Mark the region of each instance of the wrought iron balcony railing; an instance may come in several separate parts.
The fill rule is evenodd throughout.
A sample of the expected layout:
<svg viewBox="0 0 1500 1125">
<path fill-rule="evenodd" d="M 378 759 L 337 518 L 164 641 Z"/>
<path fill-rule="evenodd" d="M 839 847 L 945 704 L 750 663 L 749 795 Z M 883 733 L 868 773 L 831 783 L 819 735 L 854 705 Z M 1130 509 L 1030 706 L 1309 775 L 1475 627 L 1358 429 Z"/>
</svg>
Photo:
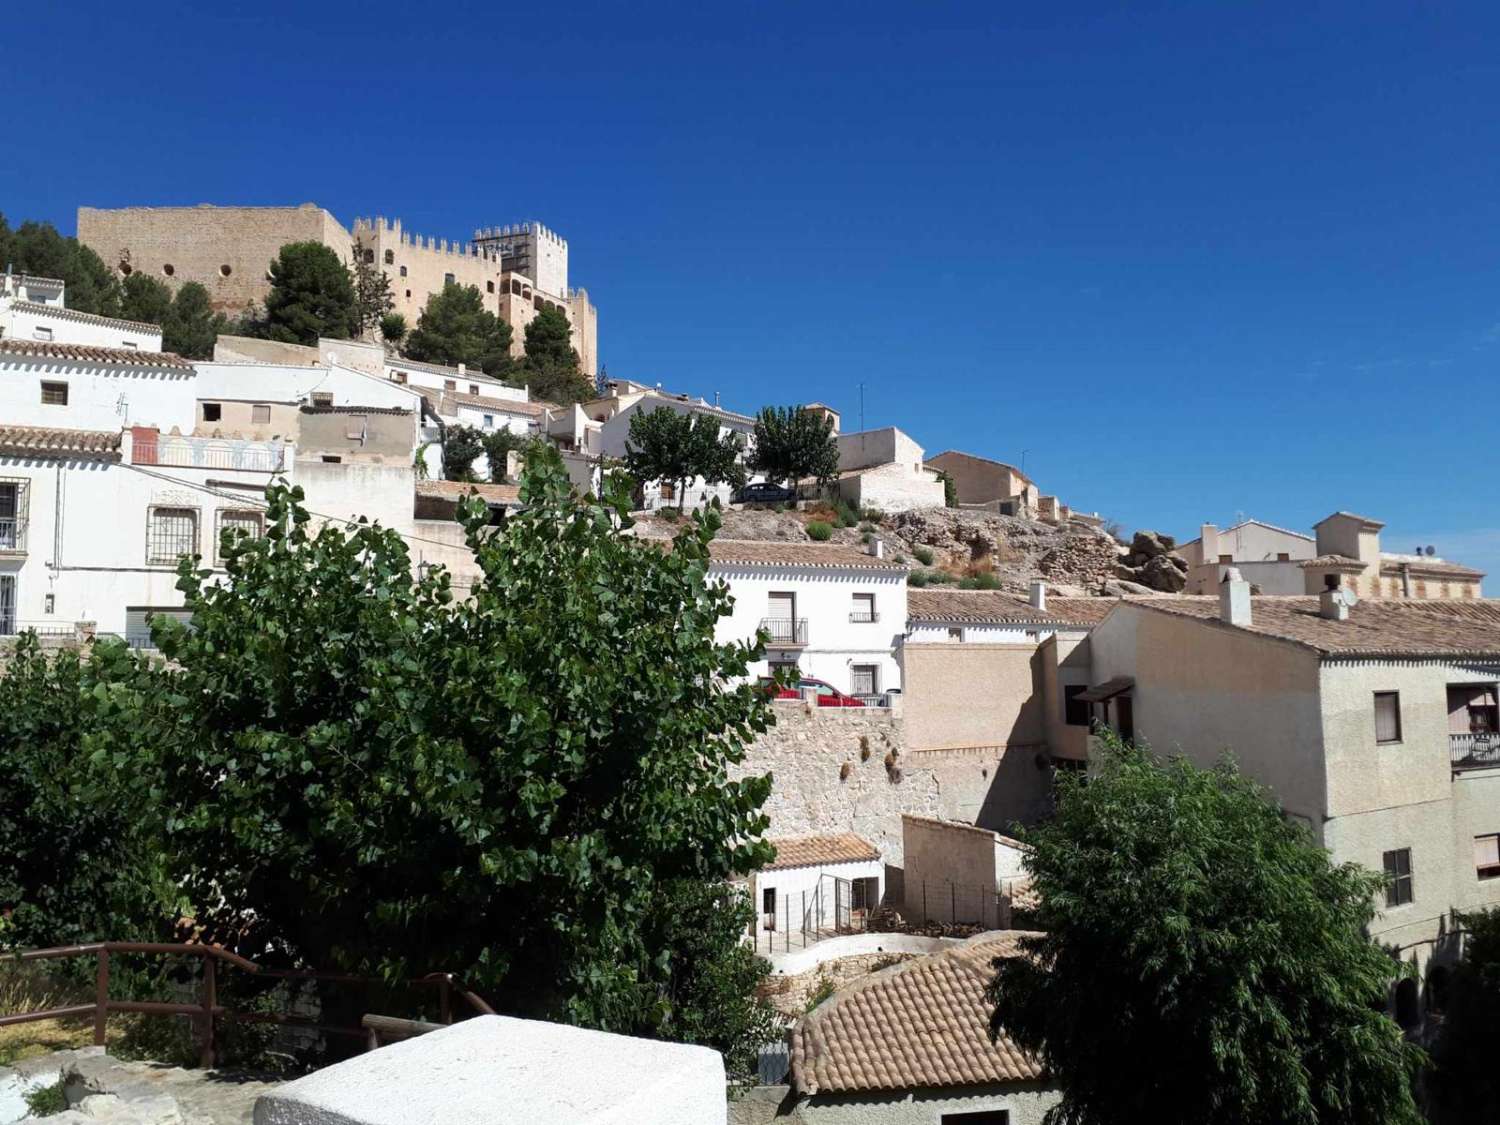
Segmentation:
<svg viewBox="0 0 1500 1125">
<path fill-rule="evenodd" d="M 784 618 L 775 617 L 762 619 L 759 627 L 769 635 L 771 644 L 777 646 L 805 646 L 808 642 L 808 620 L 804 618 Z"/>
<path fill-rule="evenodd" d="M 1474 733 L 1450 733 L 1450 763 L 1453 771 L 1458 772 L 1477 769 L 1500 768 L 1500 734 L 1484 732 Z"/>
</svg>

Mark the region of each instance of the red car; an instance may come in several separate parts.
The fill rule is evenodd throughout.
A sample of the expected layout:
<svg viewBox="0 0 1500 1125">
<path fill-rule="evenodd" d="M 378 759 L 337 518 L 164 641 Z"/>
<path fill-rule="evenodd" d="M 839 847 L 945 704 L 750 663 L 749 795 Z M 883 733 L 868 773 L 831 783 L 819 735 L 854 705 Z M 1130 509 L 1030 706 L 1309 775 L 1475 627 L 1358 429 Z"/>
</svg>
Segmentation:
<svg viewBox="0 0 1500 1125">
<path fill-rule="evenodd" d="M 802 677 L 797 683 L 779 687 L 769 678 L 762 678 L 760 682 L 767 691 L 771 693 L 774 700 L 797 700 L 810 693 L 814 696 L 819 707 L 865 707 L 865 703 L 858 699 L 840 691 L 824 681 L 808 677 Z"/>
</svg>

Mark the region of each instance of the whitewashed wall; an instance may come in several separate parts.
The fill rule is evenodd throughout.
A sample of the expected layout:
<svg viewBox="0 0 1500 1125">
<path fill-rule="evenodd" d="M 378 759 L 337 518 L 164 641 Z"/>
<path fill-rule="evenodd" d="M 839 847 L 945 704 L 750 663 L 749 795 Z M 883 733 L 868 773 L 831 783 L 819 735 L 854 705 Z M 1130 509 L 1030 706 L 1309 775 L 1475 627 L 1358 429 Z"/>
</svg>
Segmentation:
<svg viewBox="0 0 1500 1125">
<path fill-rule="evenodd" d="M 109 348 L 131 348 L 143 351 L 158 352 L 162 351 L 162 332 L 158 326 L 82 313 L 58 307 L 39 308 L 18 304 L 6 309 L 0 306 L 0 323 L 7 338 L 26 340 L 43 340 Z"/>
<path fill-rule="evenodd" d="M 116 367 L 45 357 L 0 353 L 0 418 L 5 424 L 106 431 L 118 431 L 128 425 L 153 425 L 165 431 L 175 426 L 188 433 L 194 425 L 196 377 L 192 369 Z M 68 405 L 53 405 L 41 403 L 41 385 L 44 381 L 68 383 Z"/>
</svg>

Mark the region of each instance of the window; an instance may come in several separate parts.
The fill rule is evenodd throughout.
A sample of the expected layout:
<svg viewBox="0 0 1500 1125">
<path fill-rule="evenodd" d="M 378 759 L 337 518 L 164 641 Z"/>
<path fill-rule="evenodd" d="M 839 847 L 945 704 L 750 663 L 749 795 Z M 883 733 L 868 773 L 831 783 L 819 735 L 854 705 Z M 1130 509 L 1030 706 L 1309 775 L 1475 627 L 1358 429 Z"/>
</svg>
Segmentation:
<svg viewBox="0 0 1500 1125">
<path fill-rule="evenodd" d="M 776 926 L 776 897 L 775 888 L 767 887 L 762 890 L 762 902 L 763 928 L 767 930 L 774 930 Z"/>
<path fill-rule="evenodd" d="M 877 665 L 865 664 L 863 665 L 853 665 L 851 669 L 851 694 L 857 697 L 873 696 L 878 694 L 879 670 Z"/>
<path fill-rule="evenodd" d="M 403 371 L 396 371 L 393 375 L 394 381 L 399 384 L 404 385 L 408 384 L 408 374 Z"/>
<path fill-rule="evenodd" d="M 1285 552 L 1279 552 L 1277 555 L 1277 561 L 1282 562 L 1287 562 L 1291 561 L 1290 553 Z"/>
<path fill-rule="evenodd" d="M 373 249 L 366 248 L 363 252 L 363 259 L 366 264 L 373 264 L 375 257 Z"/>
<path fill-rule="evenodd" d="M 312 405 L 316 406 L 329 407 L 333 405 L 333 394 L 330 392 L 312 392 L 311 397 Z"/>
<path fill-rule="evenodd" d="M 1399 700 L 1399 692 L 1375 692 L 1374 697 L 1375 725 L 1376 740 L 1378 744 L 1398 743 L 1402 740 Z"/>
<path fill-rule="evenodd" d="M 269 424 L 271 420 L 271 407 L 267 404 L 254 404 L 252 407 L 252 424 L 260 425 Z"/>
<path fill-rule="evenodd" d="M 407 267 L 403 265 L 399 267 L 399 276 L 403 278 L 407 276 Z M 409 296 L 409 290 L 408 293 Z"/>
<path fill-rule="evenodd" d="M 45 342 L 53 340 L 53 332 L 51 328 L 40 326 L 33 329 L 33 339 Z"/>
<path fill-rule="evenodd" d="M 218 403 L 202 403 L 202 417 L 205 422 L 217 422 L 221 420 L 222 416 L 222 405 Z"/>
<path fill-rule="evenodd" d="M 1386 892 L 1386 907 L 1395 907 L 1413 902 L 1413 882 L 1410 847 L 1383 853 L 1383 868 L 1389 880 Z"/>
<path fill-rule="evenodd" d="M 198 514 L 195 509 L 167 507 L 151 509 L 149 517 L 147 547 L 147 565 L 174 566 L 183 555 L 195 555 L 198 550 Z"/>
<path fill-rule="evenodd" d="M 0 481 L 0 550 L 13 551 L 24 550 L 26 546 L 27 488 L 29 482 L 22 480 Z"/>
<path fill-rule="evenodd" d="M 770 661 L 769 666 L 770 672 L 773 677 L 784 672 L 786 683 L 795 684 L 800 680 L 800 668 L 796 662 L 776 661 Z"/>
<path fill-rule="evenodd" d="M 455 284 L 455 276 L 451 273 L 445 273 L 444 278 L 444 285 L 446 286 Z"/>
<path fill-rule="evenodd" d="M 1232 554 L 1219 554 L 1218 558 L 1219 564 L 1227 564 L 1233 562 Z"/>
<path fill-rule="evenodd" d="M 450 391 L 456 391 L 456 381 L 452 379 L 444 379 L 444 389 Z"/>
<path fill-rule="evenodd" d="M 388 249 L 384 251 L 383 259 L 385 264 L 390 265 L 394 263 L 394 252 Z"/>
<path fill-rule="evenodd" d="M 321 460 L 322 463 L 334 464 L 338 464 L 342 463 L 342 457 L 338 455 L 322 455 Z"/>
<path fill-rule="evenodd" d="M 12 574 L 0 574 L 0 635 L 14 635 L 16 631 L 16 595 L 15 588 L 16 576 Z"/>
<path fill-rule="evenodd" d="M 173 265 L 169 263 L 162 265 L 162 271 L 164 275 L 170 277 L 175 274 L 175 269 Z"/>
<path fill-rule="evenodd" d="M 44 603 L 43 610 L 44 614 L 49 615 L 55 614 L 55 601 L 56 595 L 53 593 L 47 593 L 44 597 Z"/>
<path fill-rule="evenodd" d="M 1010 1119 L 1008 1109 L 992 1110 L 942 1114 L 939 1120 L 939 1125 L 1009 1125 Z"/>
<path fill-rule="evenodd" d="M 493 280 L 486 281 L 487 291 L 488 292 L 493 294 L 495 291 L 495 284 Z"/>
<path fill-rule="evenodd" d="M 238 537 L 237 533 L 243 533 L 243 537 L 249 539 L 260 539 L 264 532 L 264 515 L 258 510 L 226 510 L 218 512 L 219 533 L 216 537 L 216 556 L 221 563 L 224 559 L 224 534 L 227 530 L 233 536 Z"/>
<path fill-rule="evenodd" d="M 863 877 L 850 880 L 850 906 L 853 911 L 867 911 L 875 909 L 879 906 L 879 881 L 877 877 Z"/>
<path fill-rule="evenodd" d="M 494 426 L 494 416 L 490 414 L 485 414 L 483 417 L 483 425 L 485 429 L 492 429 Z"/>
<path fill-rule="evenodd" d="M 409 300 L 412 296 L 412 291 L 409 289 L 405 289 L 405 298 Z"/>
<path fill-rule="evenodd" d="M 469 386 L 469 394 L 476 396 L 480 395 L 480 389 L 478 385 L 470 383 Z"/>
<path fill-rule="evenodd" d="M 661 481 L 659 488 L 659 495 L 661 500 L 671 501 L 676 499 L 676 488 L 675 483 L 667 481 Z"/>
<path fill-rule="evenodd" d="M 1488 834 L 1474 837 L 1475 863 L 1477 876 L 1481 879 L 1500 878 L 1500 834 Z"/>
<path fill-rule="evenodd" d="M 1064 721 L 1066 725 L 1086 727 L 1090 725 L 1090 705 L 1077 697 L 1087 690 L 1087 685 L 1075 684 L 1073 685 L 1064 685 Z"/>
<path fill-rule="evenodd" d="M 126 350 L 138 350 L 137 342 L 126 340 L 121 342 L 120 347 Z"/>
<path fill-rule="evenodd" d="M 852 597 L 852 609 L 850 618 L 851 622 L 860 623 L 872 623 L 878 620 L 875 608 L 875 595 L 871 593 L 855 593 Z"/>
<path fill-rule="evenodd" d="M 42 381 L 41 386 L 41 403 L 45 405 L 67 405 L 69 400 L 68 384 L 64 382 L 54 382 Z"/>
<path fill-rule="evenodd" d="M 947 630 L 948 640 L 953 641 L 962 642 L 964 638 L 964 631 L 963 627 L 951 626 Z"/>
</svg>

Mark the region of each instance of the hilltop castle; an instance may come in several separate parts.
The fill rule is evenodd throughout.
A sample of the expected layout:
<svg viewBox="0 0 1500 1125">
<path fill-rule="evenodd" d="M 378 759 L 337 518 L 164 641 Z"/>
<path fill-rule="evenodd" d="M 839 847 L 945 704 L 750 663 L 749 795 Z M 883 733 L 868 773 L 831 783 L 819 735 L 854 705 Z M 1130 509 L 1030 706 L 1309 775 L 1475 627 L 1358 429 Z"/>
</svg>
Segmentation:
<svg viewBox="0 0 1500 1125">
<path fill-rule="evenodd" d="M 351 232 L 326 210 L 310 202 L 294 207 L 224 207 L 206 204 L 187 207 L 78 208 L 77 237 L 122 277 L 141 269 L 173 286 L 195 280 L 207 288 L 215 308 L 232 314 L 264 299 L 269 288 L 268 265 L 285 243 L 311 240 L 331 247 L 345 262 L 353 260 L 356 242 L 365 259 L 389 275 L 396 310 L 414 327 L 429 297 L 450 281 L 477 288 L 486 306 L 513 327 L 512 354 L 522 355 L 525 326 L 545 307 L 557 308 L 567 315 L 583 372 L 591 377 L 597 372 L 597 312 L 585 290 L 568 287 L 568 241 L 539 223 L 530 222 L 476 230 L 470 243 L 435 239 L 403 230 L 400 220 L 356 217 Z"/>
</svg>

